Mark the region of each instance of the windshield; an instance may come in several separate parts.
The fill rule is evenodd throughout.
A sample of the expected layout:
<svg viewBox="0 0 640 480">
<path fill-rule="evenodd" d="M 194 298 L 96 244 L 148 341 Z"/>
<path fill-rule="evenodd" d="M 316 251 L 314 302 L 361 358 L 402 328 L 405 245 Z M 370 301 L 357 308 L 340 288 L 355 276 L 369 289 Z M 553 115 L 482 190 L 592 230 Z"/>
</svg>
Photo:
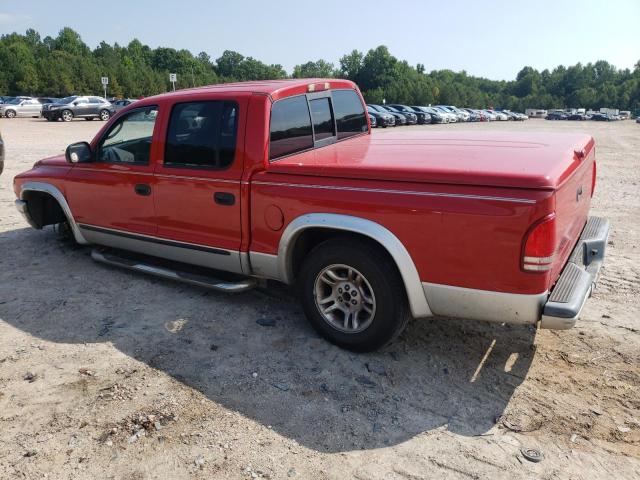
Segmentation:
<svg viewBox="0 0 640 480">
<path fill-rule="evenodd" d="M 71 97 L 66 97 L 61 99 L 58 103 L 64 104 L 68 104 L 73 102 L 76 98 L 79 98 L 76 96 L 69 96 Z"/>
</svg>

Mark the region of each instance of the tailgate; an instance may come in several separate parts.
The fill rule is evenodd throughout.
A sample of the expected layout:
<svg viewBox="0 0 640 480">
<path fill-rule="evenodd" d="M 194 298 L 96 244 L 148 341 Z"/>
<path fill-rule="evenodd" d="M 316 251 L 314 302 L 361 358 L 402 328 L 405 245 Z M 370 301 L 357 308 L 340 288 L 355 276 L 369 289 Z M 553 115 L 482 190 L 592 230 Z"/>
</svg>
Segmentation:
<svg viewBox="0 0 640 480">
<path fill-rule="evenodd" d="M 596 170 L 594 142 L 592 140 L 584 145 L 575 145 L 574 160 L 572 164 L 573 172 L 567 177 L 556 191 L 555 200 L 556 226 L 556 252 L 554 265 L 551 274 L 552 283 L 555 283 L 568 259 L 570 254 L 578 240 L 587 220 L 591 199 L 595 185 L 595 178 Z"/>
</svg>

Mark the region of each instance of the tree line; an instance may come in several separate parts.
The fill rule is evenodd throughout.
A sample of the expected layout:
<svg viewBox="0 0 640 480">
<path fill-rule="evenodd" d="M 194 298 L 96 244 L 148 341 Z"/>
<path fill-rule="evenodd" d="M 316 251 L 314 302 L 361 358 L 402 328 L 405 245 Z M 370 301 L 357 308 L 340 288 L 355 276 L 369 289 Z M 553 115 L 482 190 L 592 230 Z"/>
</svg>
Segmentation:
<svg viewBox="0 0 640 480">
<path fill-rule="evenodd" d="M 465 71 L 435 70 L 427 72 L 424 64 L 412 65 L 393 56 L 385 46 L 380 46 L 365 53 L 355 50 L 341 57 L 338 66 L 321 59 L 294 66 L 291 76 L 278 64 L 267 64 L 229 49 L 214 61 L 205 51 L 194 56 L 190 51 L 163 47 L 153 49 L 134 38 L 127 46 L 102 42 L 93 50 L 84 43 L 78 33 L 68 27 L 62 29 L 55 38 L 48 36 L 43 38 L 31 28 L 24 35 L 13 33 L 0 36 L 0 95 L 65 96 L 75 94 L 101 94 L 101 76 L 109 76 L 108 95 L 120 97 L 141 97 L 169 91 L 168 73 L 178 73 L 178 88 L 184 88 L 233 81 L 322 77 L 338 77 L 353 80 L 359 85 L 366 100 L 371 103 L 393 102 L 414 105 L 443 104 L 480 108 L 495 107 L 522 111 L 527 108 L 609 107 L 640 112 L 640 60 L 633 69 L 619 69 L 604 60 L 541 71 L 525 66 L 512 81 L 499 81 L 468 75 Z"/>
</svg>

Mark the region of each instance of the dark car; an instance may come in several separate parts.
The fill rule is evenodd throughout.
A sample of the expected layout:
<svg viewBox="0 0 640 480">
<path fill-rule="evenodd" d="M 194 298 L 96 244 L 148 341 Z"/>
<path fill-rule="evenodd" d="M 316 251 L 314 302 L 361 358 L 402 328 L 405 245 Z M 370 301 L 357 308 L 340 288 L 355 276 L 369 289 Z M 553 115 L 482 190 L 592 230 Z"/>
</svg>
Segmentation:
<svg viewBox="0 0 640 480">
<path fill-rule="evenodd" d="M 547 119 L 545 120 L 567 120 L 568 116 L 563 112 L 553 112 L 548 114 L 545 118 Z"/>
<path fill-rule="evenodd" d="M 377 126 L 377 122 L 376 117 L 370 114 L 368 116 L 370 123 L 371 128 L 376 128 Z"/>
<path fill-rule="evenodd" d="M 598 121 L 610 121 L 614 120 L 611 116 L 605 113 L 595 113 L 591 118 L 591 120 Z"/>
<path fill-rule="evenodd" d="M 389 126 L 395 126 L 395 117 L 391 113 L 387 112 L 380 112 L 372 108 L 371 106 L 367 105 L 367 111 L 370 117 L 375 118 L 378 127 L 385 128 Z"/>
<path fill-rule="evenodd" d="M 587 115 L 583 113 L 576 113 L 569 115 L 567 119 L 569 120 L 578 121 L 582 121 L 590 119 L 590 116 Z"/>
<path fill-rule="evenodd" d="M 66 122 L 70 122 L 75 118 L 83 118 L 87 120 L 91 120 L 98 118 L 103 121 L 107 121 L 116 111 L 114 106 L 106 100 L 100 97 L 90 96 L 70 96 L 62 99 L 55 103 L 49 105 L 46 110 L 43 109 L 42 116 L 49 121 L 52 121 L 61 119 Z"/>
<path fill-rule="evenodd" d="M 408 116 L 413 114 L 416 118 L 416 124 L 427 124 L 431 123 L 431 116 L 425 112 L 420 111 L 408 106 L 400 104 L 393 104 L 389 106 L 403 114 Z"/>
<path fill-rule="evenodd" d="M 2 173 L 4 166 L 4 142 L 0 133 L 0 174 Z"/>
<path fill-rule="evenodd" d="M 413 125 L 417 124 L 417 114 L 413 113 L 402 112 L 395 108 L 388 105 L 383 105 L 383 107 L 393 115 L 401 115 L 405 117 L 405 122 L 400 121 L 402 125 Z M 397 119 L 396 122 L 397 124 Z"/>
<path fill-rule="evenodd" d="M 419 106 L 413 106 L 412 108 L 429 114 L 431 118 L 430 123 L 435 124 L 445 123 L 446 121 L 444 117 L 440 112 L 436 110 L 431 107 Z"/>
<path fill-rule="evenodd" d="M 394 112 L 380 105 L 373 104 L 369 104 L 370 107 L 377 111 L 381 113 L 391 114 L 395 119 L 394 126 L 405 125 L 407 124 L 407 118 L 403 115 L 398 112 Z"/>
</svg>

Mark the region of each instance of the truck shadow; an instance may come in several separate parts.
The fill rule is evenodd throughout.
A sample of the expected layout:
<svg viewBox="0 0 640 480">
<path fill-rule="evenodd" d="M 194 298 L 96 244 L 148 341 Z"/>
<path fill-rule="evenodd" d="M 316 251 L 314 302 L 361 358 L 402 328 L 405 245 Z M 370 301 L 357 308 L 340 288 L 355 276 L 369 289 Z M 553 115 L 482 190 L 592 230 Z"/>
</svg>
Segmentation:
<svg viewBox="0 0 640 480">
<path fill-rule="evenodd" d="M 281 286 L 239 295 L 220 294 L 106 267 L 92 262 L 87 248 L 75 247 L 57 239 L 53 233 L 22 229 L 0 233 L 0 320 L 43 340 L 62 343 L 87 343 L 110 342 L 126 355 L 165 373 L 206 395 L 210 400 L 250 418 L 316 451 L 335 452 L 390 446 L 441 427 L 462 435 L 479 435 L 490 429 L 526 376 L 534 356 L 532 328 L 441 319 L 414 321 L 396 343 L 373 354 L 351 354 L 324 341 L 308 326 L 295 299 Z"/>
</svg>

